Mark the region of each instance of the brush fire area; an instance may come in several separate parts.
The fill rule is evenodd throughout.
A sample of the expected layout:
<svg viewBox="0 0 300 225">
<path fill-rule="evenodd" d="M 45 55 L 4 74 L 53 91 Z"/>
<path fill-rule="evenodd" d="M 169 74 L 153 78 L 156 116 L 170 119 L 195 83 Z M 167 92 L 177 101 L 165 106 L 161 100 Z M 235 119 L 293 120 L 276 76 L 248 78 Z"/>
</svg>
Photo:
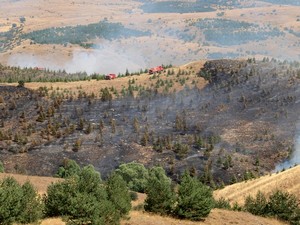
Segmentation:
<svg viewBox="0 0 300 225">
<path fill-rule="evenodd" d="M 43 224 L 140 224 L 204 224 L 289 224 L 298 225 L 300 220 L 299 195 L 300 130 L 300 1 L 272 0 L 249 1 L 245 0 L 178 0 L 174 1 L 164 0 L 93 1 L 87 0 L 0 0 L 0 220 L 0 224 L 6 224 L 39 222 Z"/>
<path fill-rule="evenodd" d="M 160 74 L 151 76 L 144 74 L 134 77 L 118 78 L 111 82 L 127 78 L 127 86 L 123 85 L 116 89 L 112 86 L 98 89 L 98 93 L 86 93 L 84 89 L 79 89 L 75 92 L 68 92 L 57 84 L 55 88 L 41 87 L 35 90 L 13 86 L 1 86 L 2 103 L 1 120 L 1 159 L 5 164 L 6 171 L 48 176 L 52 176 L 65 159 L 72 159 L 82 165 L 92 164 L 105 176 L 121 164 L 134 161 L 142 163 L 147 166 L 162 165 L 175 181 L 186 168 L 201 176 L 207 184 L 214 185 L 247 179 L 265 174 L 274 169 L 275 165 L 286 159 L 292 154 L 299 108 L 299 67 L 297 63 L 278 62 L 274 60 L 257 61 L 250 59 L 246 60 L 219 60 L 207 61 L 199 71 L 193 72 L 192 66 L 188 66 L 183 69 L 177 68 L 176 72 L 171 68 Z M 197 86 L 197 82 L 203 83 L 203 79 L 208 80 L 205 86 Z M 138 84 L 139 79 L 146 79 L 144 84 Z M 184 87 L 180 90 L 174 89 L 174 85 Z M 99 80 L 99 86 L 109 81 Z M 147 85 L 147 79 L 153 81 Z M 185 82 L 190 82 L 188 86 Z"/>
</svg>

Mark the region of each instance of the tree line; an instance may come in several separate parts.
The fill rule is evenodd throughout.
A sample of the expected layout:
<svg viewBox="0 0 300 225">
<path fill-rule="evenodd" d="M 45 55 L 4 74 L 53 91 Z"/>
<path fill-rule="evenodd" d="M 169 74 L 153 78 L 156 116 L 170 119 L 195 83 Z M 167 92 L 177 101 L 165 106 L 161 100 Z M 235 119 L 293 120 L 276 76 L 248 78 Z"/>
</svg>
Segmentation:
<svg viewBox="0 0 300 225">
<path fill-rule="evenodd" d="M 134 162 L 120 165 L 106 180 L 102 180 L 100 173 L 96 171 L 91 164 L 82 168 L 73 160 L 64 160 L 63 164 L 58 170 L 56 176 L 64 179 L 48 186 L 47 193 L 41 197 L 29 181 L 21 185 L 12 177 L 4 178 L 0 183 L 0 224 L 8 224 L 19 223 L 24 224 L 36 222 L 45 217 L 60 217 L 68 224 L 104 224 L 120 224 L 120 219 L 126 219 L 131 209 L 131 201 L 137 198 L 136 192 L 141 192 L 147 195 L 145 202 L 139 207 L 148 212 L 196 221 L 202 220 L 209 215 L 212 208 L 224 208 L 229 210 L 246 211 L 256 215 L 273 217 L 287 221 L 294 225 L 298 225 L 300 221 L 300 210 L 299 203 L 294 195 L 277 190 L 267 198 L 262 192 L 258 192 L 256 197 L 248 196 L 245 200 L 245 205 L 239 206 L 236 202 L 232 207 L 226 199 L 215 200 L 212 195 L 212 189 L 200 182 L 200 180 L 188 171 L 184 171 L 179 183 L 173 183 L 162 167 L 157 166 L 147 169 L 141 164 Z"/>
</svg>

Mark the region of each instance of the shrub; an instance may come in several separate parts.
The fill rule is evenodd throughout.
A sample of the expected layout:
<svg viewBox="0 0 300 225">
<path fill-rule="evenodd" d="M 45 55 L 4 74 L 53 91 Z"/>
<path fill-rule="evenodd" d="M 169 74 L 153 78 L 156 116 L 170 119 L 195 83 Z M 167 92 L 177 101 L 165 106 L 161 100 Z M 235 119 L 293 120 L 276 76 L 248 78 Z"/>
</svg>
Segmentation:
<svg viewBox="0 0 300 225">
<path fill-rule="evenodd" d="M 136 201 L 138 198 L 138 194 L 136 192 L 132 191 L 129 192 L 130 196 L 130 197 L 132 201 Z"/>
<path fill-rule="evenodd" d="M 62 182 L 52 184 L 48 187 L 47 194 L 45 198 L 45 209 L 47 216 L 64 216 L 68 224 L 97 224 L 101 225 L 112 224 L 119 224 L 120 217 L 119 213 L 116 209 L 114 203 L 109 198 L 105 187 L 101 182 L 100 174 L 94 170 L 94 167 L 90 165 L 83 168 L 78 177 L 74 176 Z"/>
<path fill-rule="evenodd" d="M 272 216 L 283 220 L 288 221 L 293 225 L 300 225 L 300 211 L 299 204 L 296 197 L 291 194 L 277 190 L 270 196 L 268 200 L 265 197 L 261 192 L 258 192 L 255 199 L 252 197 L 248 196 L 245 201 L 244 210 L 256 215 L 268 216 Z"/>
<path fill-rule="evenodd" d="M 73 160 L 67 159 L 63 161 L 64 165 L 59 167 L 59 168 L 56 174 L 57 177 L 66 178 L 68 178 L 74 176 L 78 176 L 81 170 L 80 166 Z"/>
<path fill-rule="evenodd" d="M 148 170 L 143 166 L 145 165 L 138 163 L 133 162 L 125 164 L 121 164 L 118 169 L 115 170 L 116 173 L 120 175 L 127 184 L 128 188 L 131 190 L 138 192 L 145 192 L 145 190 L 147 182 L 148 174 Z"/>
<path fill-rule="evenodd" d="M 2 162 L 0 160 L 0 173 L 4 173 L 5 169 L 4 171 L 4 166 Z"/>
<path fill-rule="evenodd" d="M 230 205 L 229 201 L 222 197 L 220 199 L 216 200 L 215 200 L 214 204 L 214 208 L 225 209 L 231 209 L 231 205 Z"/>
<path fill-rule="evenodd" d="M 268 204 L 268 210 L 267 214 L 271 216 L 274 216 L 287 221 L 290 219 L 294 212 L 298 207 L 298 203 L 296 197 L 286 192 L 278 191 L 276 191 L 270 196 Z"/>
<path fill-rule="evenodd" d="M 24 87 L 25 85 L 25 84 L 24 80 L 20 80 L 19 82 L 18 80 L 18 87 Z"/>
<path fill-rule="evenodd" d="M 262 192 L 259 191 L 257 194 L 255 200 L 253 197 L 249 196 L 246 198 L 244 207 L 246 211 L 247 211 L 255 215 L 265 215 L 267 211 L 267 204 L 268 204 L 267 200 Z"/>
</svg>

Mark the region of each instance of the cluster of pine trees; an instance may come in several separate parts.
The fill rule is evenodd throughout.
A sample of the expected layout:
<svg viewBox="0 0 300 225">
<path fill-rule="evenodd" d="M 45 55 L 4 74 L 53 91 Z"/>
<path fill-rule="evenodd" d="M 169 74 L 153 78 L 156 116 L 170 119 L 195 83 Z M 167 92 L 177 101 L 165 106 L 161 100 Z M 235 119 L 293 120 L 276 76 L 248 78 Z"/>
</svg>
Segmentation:
<svg viewBox="0 0 300 225">
<path fill-rule="evenodd" d="M 128 189 L 125 182 L 120 175 L 113 173 L 105 182 L 101 180 L 100 174 L 95 170 L 92 165 L 77 169 L 77 173 L 65 179 L 61 182 L 53 183 L 48 187 L 46 196 L 40 197 L 32 185 L 28 182 L 21 186 L 15 179 L 10 177 L 3 179 L 0 183 L 0 224 L 7 224 L 20 223 L 25 224 L 35 222 L 45 217 L 61 217 L 69 224 L 97 224 L 101 225 L 114 224 L 119 224 L 121 218 L 125 217 L 129 212 L 131 208 L 131 201 Z"/>
<path fill-rule="evenodd" d="M 89 165 L 82 168 L 73 160 L 66 160 L 63 166 L 58 169 L 57 176 L 65 179 L 60 182 L 53 183 L 49 186 L 45 195 L 41 197 L 29 182 L 21 185 L 12 177 L 5 178 L 0 183 L 0 224 L 7 224 L 20 223 L 25 224 L 35 222 L 45 217 L 60 217 L 69 224 L 100 224 L 98 225 L 119 224 L 121 219 L 127 216 L 131 208 L 131 198 L 135 196 L 130 194 L 129 189 L 136 191 L 143 192 L 147 194 L 144 207 L 146 211 L 193 220 L 200 220 L 208 215 L 214 204 L 211 189 L 201 183 L 195 178 L 191 177 L 188 172 L 184 174 L 178 187 L 178 191 L 174 191 L 174 186 L 162 167 L 154 167 L 150 169 L 146 169 L 142 164 L 136 163 L 123 164 L 117 169 L 104 181 L 101 178 L 100 173 L 95 170 L 93 166 Z"/>
</svg>

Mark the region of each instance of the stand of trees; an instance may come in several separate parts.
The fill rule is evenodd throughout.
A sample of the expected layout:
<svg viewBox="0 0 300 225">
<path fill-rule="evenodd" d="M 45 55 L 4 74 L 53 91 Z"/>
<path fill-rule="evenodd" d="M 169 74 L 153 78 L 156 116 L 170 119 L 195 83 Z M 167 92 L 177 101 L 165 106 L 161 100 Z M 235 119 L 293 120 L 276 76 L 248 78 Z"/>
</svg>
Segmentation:
<svg viewBox="0 0 300 225">
<path fill-rule="evenodd" d="M 131 196 L 128 189 L 143 191 L 148 195 L 143 206 L 146 211 L 195 221 L 202 220 L 209 215 L 212 208 L 225 208 L 231 210 L 247 211 L 255 215 L 275 217 L 289 222 L 293 225 L 300 225 L 300 211 L 299 204 L 295 196 L 281 191 L 276 191 L 267 198 L 263 193 L 258 192 L 256 197 L 247 196 L 243 208 L 236 204 L 232 207 L 226 199 L 213 200 L 212 189 L 200 182 L 198 178 L 192 177 L 188 171 L 184 173 L 176 187 L 161 167 L 153 167 L 147 170 L 142 164 L 136 163 L 123 164 L 104 181 L 101 178 L 100 173 L 96 171 L 92 165 L 81 168 L 74 160 L 65 160 L 63 166 L 59 168 L 57 175 L 66 179 L 60 182 L 53 183 L 48 187 L 47 194 L 41 197 L 29 182 L 21 185 L 12 177 L 5 178 L 0 183 L 0 224 L 10 224 L 19 223 L 24 224 L 36 222 L 45 217 L 60 217 L 70 225 L 92 224 L 107 225 L 120 224 L 120 220 L 128 215 L 131 208 Z"/>
</svg>

